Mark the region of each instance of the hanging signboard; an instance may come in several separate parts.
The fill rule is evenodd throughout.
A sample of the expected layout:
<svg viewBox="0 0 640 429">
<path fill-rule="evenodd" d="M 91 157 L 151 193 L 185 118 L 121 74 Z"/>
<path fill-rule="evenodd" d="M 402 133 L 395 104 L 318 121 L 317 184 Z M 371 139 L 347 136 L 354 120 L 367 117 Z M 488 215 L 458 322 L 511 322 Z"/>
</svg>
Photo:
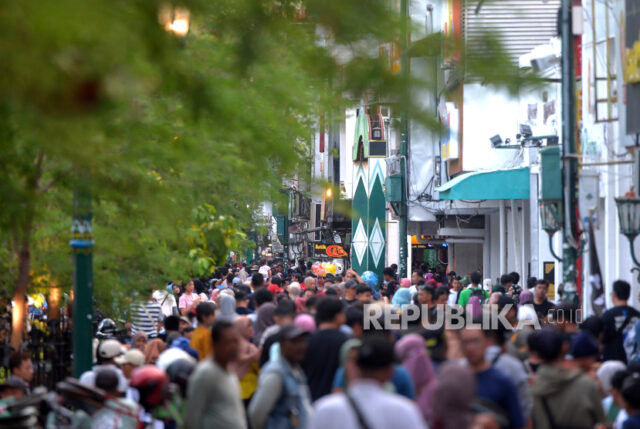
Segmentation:
<svg viewBox="0 0 640 429">
<path fill-rule="evenodd" d="M 342 258 L 347 256 L 347 253 L 342 246 L 334 244 L 327 247 L 326 252 L 329 257 L 336 258 Z"/>
<path fill-rule="evenodd" d="M 330 245 L 319 243 L 315 243 L 314 246 L 313 257 L 318 259 L 323 258 L 343 258 L 348 256 L 348 254 L 342 246 L 334 244 Z"/>
</svg>

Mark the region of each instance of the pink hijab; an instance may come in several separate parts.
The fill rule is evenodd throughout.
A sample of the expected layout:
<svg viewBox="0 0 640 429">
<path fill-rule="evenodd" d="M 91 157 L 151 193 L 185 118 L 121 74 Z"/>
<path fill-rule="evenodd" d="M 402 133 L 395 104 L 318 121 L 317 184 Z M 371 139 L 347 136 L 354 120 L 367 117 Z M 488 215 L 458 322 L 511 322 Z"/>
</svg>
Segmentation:
<svg viewBox="0 0 640 429">
<path fill-rule="evenodd" d="M 528 304 L 533 303 L 533 294 L 530 290 L 525 290 L 520 293 L 519 300 L 519 305 L 524 305 Z"/>
<path fill-rule="evenodd" d="M 410 288 L 411 286 L 411 280 L 407 278 L 402 278 L 400 282 L 400 286 L 403 288 Z"/>
<path fill-rule="evenodd" d="M 305 298 L 301 297 L 299 297 L 295 299 L 296 311 L 296 313 L 300 313 L 305 311 L 305 305 L 306 301 Z"/>
<path fill-rule="evenodd" d="M 402 361 L 402 365 L 410 374 L 416 389 L 416 401 L 426 421 L 432 426 L 433 420 L 434 393 L 439 383 L 431 361 L 426 352 L 425 341 L 422 336 L 415 334 L 410 334 L 405 336 L 395 344 L 395 351 Z"/>
</svg>

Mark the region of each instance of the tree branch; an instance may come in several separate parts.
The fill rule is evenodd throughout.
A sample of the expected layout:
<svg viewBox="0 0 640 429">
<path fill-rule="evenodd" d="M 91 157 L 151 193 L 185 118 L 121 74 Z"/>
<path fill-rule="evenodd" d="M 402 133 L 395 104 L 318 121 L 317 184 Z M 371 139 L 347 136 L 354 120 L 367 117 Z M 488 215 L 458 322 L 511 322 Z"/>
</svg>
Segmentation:
<svg viewBox="0 0 640 429">
<path fill-rule="evenodd" d="M 70 167 L 55 177 L 45 185 L 39 189 L 39 193 L 42 195 L 44 194 L 52 188 L 58 181 L 61 178 L 70 172 L 73 169 Z"/>
</svg>

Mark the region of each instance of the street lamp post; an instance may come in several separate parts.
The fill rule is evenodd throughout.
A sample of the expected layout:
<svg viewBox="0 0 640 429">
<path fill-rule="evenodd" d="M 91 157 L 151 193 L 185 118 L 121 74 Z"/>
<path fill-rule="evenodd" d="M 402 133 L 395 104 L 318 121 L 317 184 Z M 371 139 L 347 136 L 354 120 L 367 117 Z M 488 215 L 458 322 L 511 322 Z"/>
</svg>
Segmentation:
<svg viewBox="0 0 640 429">
<path fill-rule="evenodd" d="M 91 369 L 93 360 L 92 353 L 93 323 L 93 276 L 92 253 L 93 242 L 92 229 L 92 215 L 90 185 L 88 181 L 80 179 L 77 183 L 74 192 L 72 234 L 72 239 L 69 243 L 72 249 L 74 262 L 73 286 L 74 290 L 73 309 L 73 328 L 72 332 L 73 348 L 73 376 L 79 378 L 82 373 Z"/>
<path fill-rule="evenodd" d="M 634 266 L 631 271 L 639 271 L 639 282 L 640 280 L 640 263 L 635 255 L 634 244 L 634 240 L 640 233 L 640 198 L 636 197 L 623 197 L 621 198 L 616 198 L 615 200 L 618 212 L 620 227 L 620 233 L 627 237 L 630 245 L 630 252 Z"/>
<path fill-rule="evenodd" d="M 539 204 L 541 216 L 541 226 L 544 231 L 547 232 L 549 240 L 549 249 L 553 257 L 557 260 L 562 261 L 562 259 L 554 252 L 552 239 L 554 234 L 562 228 L 563 219 L 562 214 L 562 200 L 545 199 L 541 199 Z"/>
<path fill-rule="evenodd" d="M 560 12 L 562 55 L 562 133 L 563 209 L 566 214 L 564 218 L 563 239 L 563 255 L 562 259 L 563 271 L 563 281 L 564 289 L 563 300 L 574 300 L 576 293 L 578 246 L 577 240 L 578 234 L 577 218 L 575 209 L 577 202 L 577 174 L 578 170 L 575 139 L 576 134 L 575 123 L 574 58 L 573 45 L 574 37 L 572 29 L 572 0 L 562 0 Z"/>
<path fill-rule="evenodd" d="M 398 225 L 399 229 L 399 276 L 403 278 L 408 276 L 408 271 L 409 267 L 407 267 L 408 253 L 407 235 L 408 233 L 408 210 L 406 190 L 407 188 L 407 160 L 409 140 L 409 122 L 407 108 L 409 92 L 408 88 L 409 76 L 408 33 L 408 0 L 401 0 L 402 37 L 401 44 L 401 71 L 405 87 L 403 104 L 401 112 L 401 138 L 399 155 L 401 158 L 401 185 L 402 189 L 401 202 L 399 206 L 399 221 Z"/>
</svg>

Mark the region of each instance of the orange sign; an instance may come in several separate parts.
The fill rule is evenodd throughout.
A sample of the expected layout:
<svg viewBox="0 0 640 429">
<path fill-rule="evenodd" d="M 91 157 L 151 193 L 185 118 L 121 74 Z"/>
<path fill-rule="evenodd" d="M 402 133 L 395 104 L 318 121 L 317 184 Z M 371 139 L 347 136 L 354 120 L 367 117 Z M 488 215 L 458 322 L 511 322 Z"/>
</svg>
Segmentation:
<svg viewBox="0 0 640 429">
<path fill-rule="evenodd" d="M 347 254 L 343 247 L 339 245 L 331 245 L 327 247 L 326 252 L 329 257 L 338 258 L 346 257 L 348 255 Z"/>
</svg>

